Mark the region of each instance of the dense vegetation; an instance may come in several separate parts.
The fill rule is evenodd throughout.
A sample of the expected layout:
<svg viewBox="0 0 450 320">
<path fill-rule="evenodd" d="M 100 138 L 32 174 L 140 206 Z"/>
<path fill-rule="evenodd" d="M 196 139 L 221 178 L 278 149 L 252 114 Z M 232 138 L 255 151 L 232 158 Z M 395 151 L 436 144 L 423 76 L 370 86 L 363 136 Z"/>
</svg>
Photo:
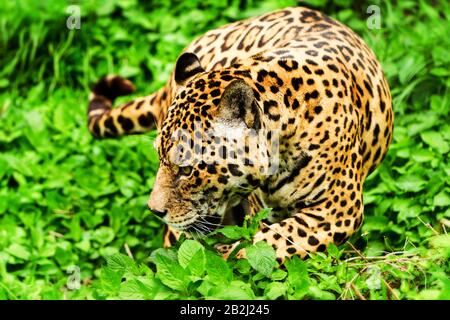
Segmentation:
<svg viewBox="0 0 450 320">
<path fill-rule="evenodd" d="M 449 156 L 450 144 L 450 59 L 449 50 L 450 8 L 448 1 L 377 1 L 323 0 L 305 1 L 307 5 L 320 9 L 348 25 L 362 36 L 379 57 L 392 89 L 395 117 L 394 142 L 382 166 L 367 179 L 364 196 L 366 217 L 361 231 L 346 245 L 330 248 L 328 254 L 317 254 L 304 261 L 293 259 L 281 268 L 275 263 L 273 249 L 263 244 L 248 247 L 248 260 L 222 260 L 210 248 L 212 240 L 197 242 L 189 239 L 171 250 L 162 250 L 162 223 L 145 208 L 158 164 L 157 154 L 152 146 L 153 133 L 114 140 L 94 140 L 86 129 L 86 110 L 89 85 L 101 75 L 115 73 L 130 78 L 137 86 L 139 95 L 150 93 L 164 84 L 180 51 L 197 35 L 228 22 L 296 4 L 294 0 L 242 1 L 230 0 L 148 1 L 126 0 L 87 0 L 81 2 L 81 29 L 70 30 L 66 27 L 67 9 L 64 1 L 6 1 L 0 8 L 0 299 L 99 299 L 110 298 L 133 299 L 221 298 L 314 299 L 450 299 L 450 178 Z M 381 29 L 368 29 L 366 7 L 375 3 L 381 8 Z M 252 236 L 257 219 L 242 228 L 229 228 L 220 232 L 231 239 Z M 77 289 L 77 270 L 82 285 Z"/>
</svg>

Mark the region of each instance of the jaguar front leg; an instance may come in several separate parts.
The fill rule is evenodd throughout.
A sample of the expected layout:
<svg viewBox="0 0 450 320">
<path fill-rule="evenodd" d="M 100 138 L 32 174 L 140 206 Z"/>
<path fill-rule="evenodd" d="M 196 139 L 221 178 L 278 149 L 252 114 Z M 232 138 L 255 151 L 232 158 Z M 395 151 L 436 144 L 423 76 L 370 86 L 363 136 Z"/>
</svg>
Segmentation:
<svg viewBox="0 0 450 320">
<path fill-rule="evenodd" d="M 363 218 L 363 212 L 362 195 L 351 190 L 349 197 L 341 198 L 336 198 L 332 195 L 329 200 L 326 200 L 315 206 L 304 208 L 290 217 L 283 220 L 278 223 L 268 224 L 263 222 L 261 229 L 255 236 L 253 242 L 265 241 L 273 247 L 276 252 L 277 260 L 281 263 L 288 257 L 295 255 L 304 258 L 314 252 L 322 252 L 326 250 L 328 244 L 332 243 L 339 245 L 343 243 L 358 230 L 361 225 Z M 220 250 L 226 260 L 239 244 L 239 242 L 237 242 L 231 245 L 228 245 Z M 245 258 L 245 249 L 241 249 L 236 255 L 237 258 Z"/>
<path fill-rule="evenodd" d="M 292 216 L 280 222 L 269 225 L 267 224 L 257 233 L 254 239 L 255 243 L 259 241 L 264 240 L 276 250 L 277 259 L 281 262 L 286 258 L 295 255 L 305 258 L 311 253 L 316 252 L 322 252 L 326 250 L 328 244 L 332 243 L 339 245 L 343 243 L 353 234 L 359 229 L 363 219 L 363 211 L 362 198 L 361 195 L 350 202 L 346 200 L 341 200 L 340 203 L 336 203 L 331 199 L 315 207 L 305 208 Z"/>
<path fill-rule="evenodd" d="M 182 233 L 178 230 L 177 230 L 170 226 L 166 225 L 165 225 L 163 233 L 163 244 L 164 248 L 168 248 L 174 246 L 179 239 Z"/>
</svg>

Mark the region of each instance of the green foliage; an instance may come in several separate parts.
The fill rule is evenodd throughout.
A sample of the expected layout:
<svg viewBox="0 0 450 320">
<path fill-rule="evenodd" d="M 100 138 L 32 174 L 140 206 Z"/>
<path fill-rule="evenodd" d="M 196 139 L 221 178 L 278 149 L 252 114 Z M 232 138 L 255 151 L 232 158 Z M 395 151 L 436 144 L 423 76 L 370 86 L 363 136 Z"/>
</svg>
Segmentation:
<svg viewBox="0 0 450 320">
<path fill-rule="evenodd" d="M 321 253 L 311 256 L 309 260 L 304 261 L 295 256 L 285 262 L 285 269 L 278 268 L 274 250 L 264 242 L 245 245 L 247 259 L 237 260 L 233 259 L 225 260 L 196 240 L 185 240 L 178 249 L 158 249 L 153 252 L 149 263 L 138 264 L 127 256 L 119 253 L 107 258 L 107 267 L 103 268 L 100 277 L 94 284 L 94 296 L 98 298 L 167 299 L 338 299 L 360 298 L 365 296 L 372 299 L 397 299 L 401 298 L 448 299 L 447 287 L 448 283 L 446 272 L 450 255 L 450 240 L 447 234 L 431 238 L 431 247 L 412 249 L 401 252 L 394 252 L 379 256 L 364 257 L 356 248 L 351 252 L 331 244 L 328 255 Z M 339 259 L 344 255 L 346 259 Z"/>
<path fill-rule="evenodd" d="M 293 0 L 241 1 L 186 1 L 88 0 L 81 3 L 81 30 L 66 29 L 66 3 L 59 1 L 37 1 L 4 2 L 0 13 L 0 299 L 362 299 L 450 299 L 450 239 L 447 232 L 450 227 L 450 168 L 448 164 L 450 137 L 450 69 L 449 46 L 450 8 L 446 1 L 435 1 L 432 6 L 426 1 L 304 1 L 348 25 L 362 36 L 379 58 L 389 82 L 394 100 L 395 122 L 394 142 L 384 162 L 366 181 L 364 197 L 366 217 L 361 232 L 342 247 L 330 246 L 327 254 L 317 253 L 304 262 L 295 257 L 280 268 L 271 248 L 263 243 L 253 245 L 250 241 L 266 211 L 239 227 L 227 227 L 203 242 L 186 240 L 173 249 L 162 249 L 162 223 L 145 209 L 158 164 L 158 157 L 151 144 L 155 133 L 116 140 L 94 141 L 86 129 L 86 108 L 89 85 L 103 74 L 116 73 L 128 77 L 136 84 L 140 95 L 150 93 L 165 83 L 180 51 L 199 34 L 229 22 L 297 4 Z M 249 259 L 223 261 L 211 247 L 219 240 L 229 244 L 239 239 Z M 381 7 L 381 29 L 368 29 L 366 8 L 374 3 Z M 81 288 L 72 290 L 69 284 L 74 266 L 80 269 Z"/>
</svg>

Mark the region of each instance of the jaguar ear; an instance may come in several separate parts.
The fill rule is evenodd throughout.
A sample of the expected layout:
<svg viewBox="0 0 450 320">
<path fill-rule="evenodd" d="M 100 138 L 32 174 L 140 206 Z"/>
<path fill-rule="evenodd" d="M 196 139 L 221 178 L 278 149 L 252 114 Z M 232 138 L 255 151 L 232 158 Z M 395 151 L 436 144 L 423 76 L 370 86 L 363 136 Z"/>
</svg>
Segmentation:
<svg viewBox="0 0 450 320">
<path fill-rule="evenodd" d="M 218 111 L 218 116 L 222 119 L 228 122 L 232 122 L 238 120 L 243 121 L 247 127 L 257 130 L 260 128 L 260 121 L 259 110 L 256 105 L 253 89 L 242 79 L 238 79 L 231 82 L 225 89 L 220 101 Z"/>
<path fill-rule="evenodd" d="M 194 53 L 186 52 L 181 55 L 178 59 L 176 63 L 175 72 L 175 80 L 178 85 L 182 85 L 190 78 L 198 73 L 205 71 L 201 66 L 198 57 Z"/>
</svg>

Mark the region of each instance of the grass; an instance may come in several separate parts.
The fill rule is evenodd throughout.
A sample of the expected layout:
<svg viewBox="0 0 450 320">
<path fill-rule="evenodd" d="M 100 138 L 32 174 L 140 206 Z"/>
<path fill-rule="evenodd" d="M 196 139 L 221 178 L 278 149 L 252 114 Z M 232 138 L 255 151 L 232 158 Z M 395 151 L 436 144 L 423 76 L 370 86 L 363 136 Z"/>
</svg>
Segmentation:
<svg viewBox="0 0 450 320">
<path fill-rule="evenodd" d="M 446 1 L 396 1 L 370 1 L 381 8 L 381 29 L 367 29 L 367 2 L 313 0 L 306 2 L 347 24 L 362 36 L 377 55 L 389 80 L 394 100 L 395 122 L 394 142 L 384 162 L 366 181 L 364 197 L 366 218 L 361 231 L 342 247 L 331 246 L 327 254 L 317 253 L 305 261 L 293 259 L 282 268 L 275 263 L 272 250 L 263 244 L 249 247 L 249 259 L 224 261 L 211 249 L 215 238 L 201 242 L 187 240 L 168 250 L 162 249 L 162 224 L 145 207 L 158 164 L 158 157 L 150 142 L 155 133 L 116 140 L 93 140 L 86 128 L 86 113 L 89 85 L 103 74 L 116 73 L 132 79 L 141 95 L 157 90 L 167 79 L 178 54 L 194 37 L 222 24 L 290 5 L 296 1 L 156 1 L 139 3 L 133 0 L 83 1 L 81 7 L 81 29 L 66 29 L 66 5 L 59 1 L 26 1 L 4 3 L 0 12 L 0 299 L 208 299 L 213 298 L 248 299 L 450 299 L 450 196 L 448 159 L 450 147 L 450 64 L 449 47 L 450 7 Z M 255 221 L 249 221 L 247 228 L 224 229 L 221 233 L 231 239 L 252 235 Z"/>
</svg>

